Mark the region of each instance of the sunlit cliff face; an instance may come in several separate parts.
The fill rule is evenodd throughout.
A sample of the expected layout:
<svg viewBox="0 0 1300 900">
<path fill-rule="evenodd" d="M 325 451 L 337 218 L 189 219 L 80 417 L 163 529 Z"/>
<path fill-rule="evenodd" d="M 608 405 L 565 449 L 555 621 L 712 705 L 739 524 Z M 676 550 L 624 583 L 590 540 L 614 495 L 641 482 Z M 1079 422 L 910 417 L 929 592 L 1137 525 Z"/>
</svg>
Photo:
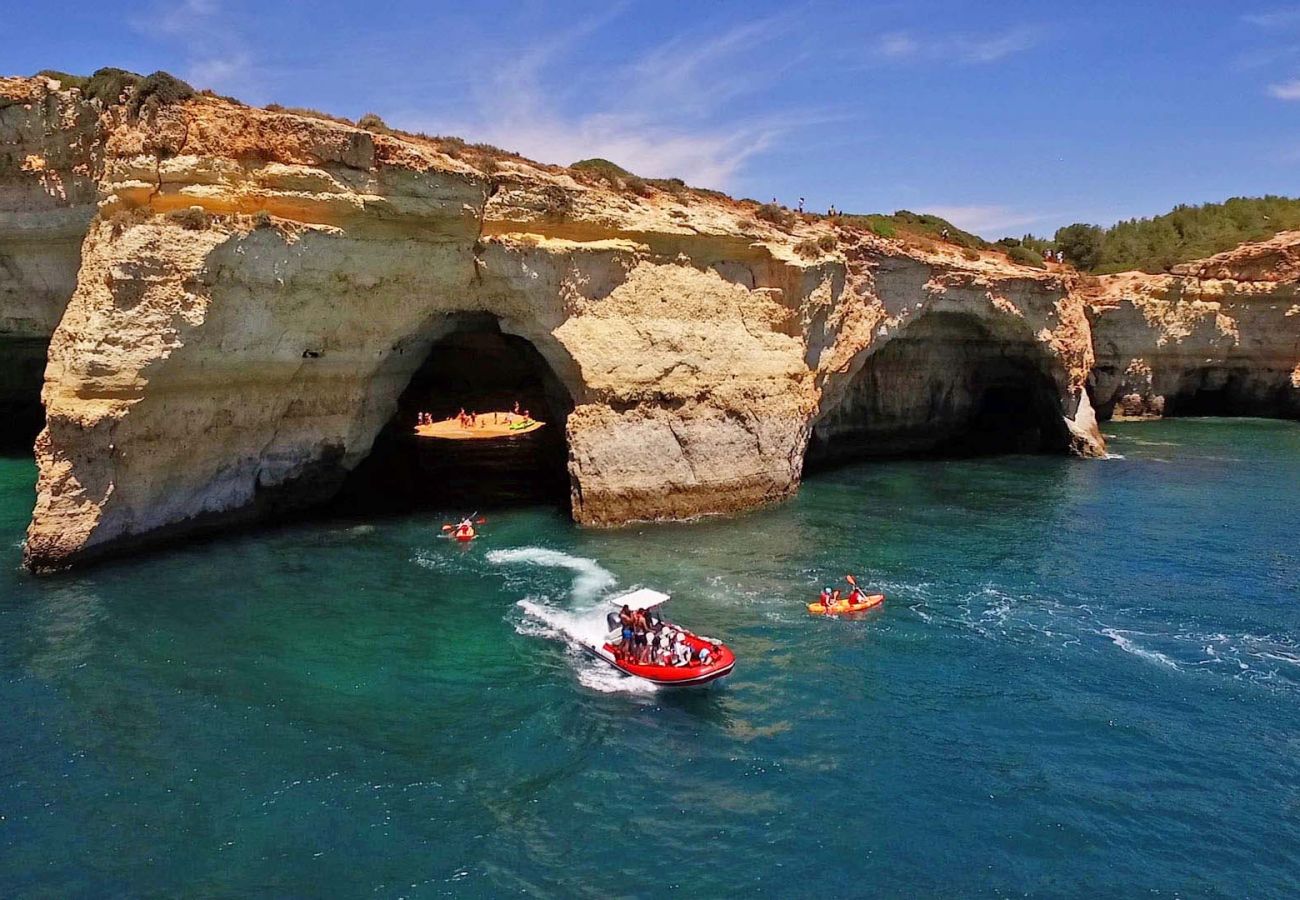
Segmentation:
<svg viewBox="0 0 1300 900">
<path fill-rule="evenodd" d="M 1113 410 L 1122 379 L 1148 365 L 1147 394 L 1162 391 L 1172 347 L 1269 381 L 1294 361 L 1299 317 L 1263 305 L 1215 307 L 1211 342 L 1179 328 L 1205 302 L 1174 295 L 1166 311 L 1131 286 L 1133 321 L 1113 296 L 1066 273 L 1025 269 L 992 252 L 967 260 L 955 246 L 921 249 L 815 217 L 766 222 L 750 203 L 665 187 L 630 193 L 510 156 L 478 168 L 423 141 L 201 97 L 132 115 L 39 80 L 0 80 L 6 167 L 0 174 L 0 210 L 32 210 L 0 222 L 0 347 L 38 347 L 0 379 L 33 412 L 33 361 L 50 341 L 43 390 L 47 426 L 35 444 L 40 476 L 26 558 L 41 569 L 162 536 L 310 507 L 403 508 L 452 499 L 459 489 L 558 498 L 580 523 L 601 525 L 742 510 L 791 496 L 808 464 L 877 455 L 1027 451 L 1097 455 L 1103 447 L 1084 388 Z M 411 416 L 514 401 L 516 393 L 551 422 L 536 442 L 489 457 L 433 459 L 408 440 Z"/>
</svg>

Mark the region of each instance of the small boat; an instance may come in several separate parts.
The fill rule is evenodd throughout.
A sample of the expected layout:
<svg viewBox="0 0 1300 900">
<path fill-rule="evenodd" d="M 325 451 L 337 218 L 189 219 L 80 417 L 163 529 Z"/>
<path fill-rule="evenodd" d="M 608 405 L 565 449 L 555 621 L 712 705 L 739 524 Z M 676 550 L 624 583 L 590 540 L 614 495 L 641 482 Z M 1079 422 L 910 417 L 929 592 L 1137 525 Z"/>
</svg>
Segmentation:
<svg viewBox="0 0 1300 900">
<path fill-rule="evenodd" d="M 850 603 L 848 598 L 843 598 L 828 606 L 819 600 L 807 605 L 808 612 L 815 615 L 840 615 L 864 612 L 875 608 L 884 603 L 885 594 L 872 594 L 870 595 L 862 595 L 862 599 L 855 603 Z"/>
<path fill-rule="evenodd" d="M 683 640 L 692 651 L 692 663 L 680 666 L 655 663 L 644 664 L 626 658 L 620 651 L 621 633 L 617 610 L 626 605 L 633 609 L 657 610 L 670 599 L 669 595 L 649 589 L 639 589 L 628 594 L 610 599 L 616 610 L 606 618 L 612 629 L 601 643 L 582 644 L 584 650 L 628 676 L 641 679 L 664 687 L 683 687 L 703 685 L 729 675 L 734 668 L 736 660 L 733 652 L 719 641 L 692 633 L 657 616 L 659 625 L 681 632 Z M 693 658 L 706 647 L 713 657 L 708 664 L 702 664 Z"/>
</svg>

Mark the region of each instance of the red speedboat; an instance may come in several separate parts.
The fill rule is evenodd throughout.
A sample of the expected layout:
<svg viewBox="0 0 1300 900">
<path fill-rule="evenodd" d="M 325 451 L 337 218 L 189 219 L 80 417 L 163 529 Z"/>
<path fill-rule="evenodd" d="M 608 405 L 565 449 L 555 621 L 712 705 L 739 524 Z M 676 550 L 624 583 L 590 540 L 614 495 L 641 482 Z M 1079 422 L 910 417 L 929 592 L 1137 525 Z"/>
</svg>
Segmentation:
<svg viewBox="0 0 1300 900">
<path fill-rule="evenodd" d="M 600 644 L 582 644 L 585 650 L 628 676 L 642 679 L 665 687 L 682 687 L 703 685 L 726 676 L 733 670 L 736 661 L 734 653 L 719 641 L 692 633 L 657 616 L 658 627 L 678 634 L 691 652 L 689 663 L 679 665 L 651 662 L 640 662 L 619 650 L 622 637 L 616 611 L 607 618 L 612 629 Z M 618 609 L 625 605 L 634 610 L 641 609 L 655 611 L 670 599 L 669 595 L 648 589 L 640 589 L 624 596 L 613 598 L 610 602 Z M 700 662 L 701 651 L 705 651 L 707 662 Z"/>
</svg>

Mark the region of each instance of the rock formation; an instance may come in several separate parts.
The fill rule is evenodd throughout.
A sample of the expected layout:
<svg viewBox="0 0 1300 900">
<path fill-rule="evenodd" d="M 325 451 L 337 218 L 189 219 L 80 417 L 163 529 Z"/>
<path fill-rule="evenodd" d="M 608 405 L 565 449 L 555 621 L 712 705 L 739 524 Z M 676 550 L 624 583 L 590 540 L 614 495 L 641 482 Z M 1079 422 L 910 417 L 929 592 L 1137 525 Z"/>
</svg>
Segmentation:
<svg viewBox="0 0 1300 900">
<path fill-rule="evenodd" d="M 1091 388 L 1099 410 L 1106 416 L 1135 418 L 1182 414 L 1245 415 L 1300 419 L 1300 232 L 1284 232 L 1267 241 L 1245 245 L 1207 259 L 1176 267 L 1171 275 L 1158 276 L 1129 273 L 1105 277 L 1080 287 L 1080 294 L 1087 300 L 1097 358 Z"/>
<path fill-rule="evenodd" d="M 1104 452 L 1086 386 L 1111 410 L 1136 359 L 1159 369 L 1167 360 L 1153 351 L 1164 326 L 1131 335 L 1122 309 L 1153 310 L 1145 287 L 1014 265 L 995 252 L 965 259 L 954 246 L 915 248 L 810 215 L 775 224 L 756 215 L 756 205 L 666 184 L 625 191 L 505 154 L 467 154 L 455 144 L 386 133 L 199 96 L 182 103 L 104 106 L 42 79 L 0 80 L 5 160 L 23 153 L 22 176 L 0 175 L 0 253 L 22 259 L 0 297 L 0 324 L 28 318 L 27 335 L 51 340 L 43 395 L 47 425 L 35 444 L 41 476 L 25 555 L 35 569 L 54 567 L 142 540 L 310 505 L 332 495 L 365 458 L 415 373 L 450 334 L 481 322 L 535 346 L 563 393 L 573 516 L 587 525 L 726 512 L 788 497 L 797 487 L 805 462 L 982 447 L 1095 455 Z M 28 210 L 74 224 L 27 249 L 11 236 Z M 1268 322 L 1291 336 L 1290 366 L 1295 367 L 1295 317 L 1245 319 L 1222 310 L 1252 337 Z M 77 172 L 76 190 L 60 194 L 34 172 Z M 1250 361 L 1257 346 L 1219 343 L 1221 359 Z M 1278 337 L 1263 371 L 1287 365 L 1286 340 Z"/>
</svg>

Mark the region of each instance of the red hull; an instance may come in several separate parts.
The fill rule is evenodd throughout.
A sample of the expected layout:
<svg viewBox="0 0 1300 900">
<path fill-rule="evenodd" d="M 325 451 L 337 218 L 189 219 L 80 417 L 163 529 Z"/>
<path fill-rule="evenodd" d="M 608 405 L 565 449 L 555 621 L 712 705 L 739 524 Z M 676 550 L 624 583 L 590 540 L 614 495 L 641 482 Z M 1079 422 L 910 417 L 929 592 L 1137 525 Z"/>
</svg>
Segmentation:
<svg viewBox="0 0 1300 900">
<path fill-rule="evenodd" d="M 712 662 L 707 665 L 695 663 L 683 666 L 644 664 L 625 660 L 618 655 L 616 645 L 607 642 L 602 649 L 606 654 L 596 654 L 625 674 L 643 679 L 662 686 L 682 687 L 705 684 L 730 674 L 736 663 L 735 654 L 725 646 L 721 646 Z M 711 645 L 693 635 L 687 635 L 686 642 L 694 651 Z"/>
</svg>

